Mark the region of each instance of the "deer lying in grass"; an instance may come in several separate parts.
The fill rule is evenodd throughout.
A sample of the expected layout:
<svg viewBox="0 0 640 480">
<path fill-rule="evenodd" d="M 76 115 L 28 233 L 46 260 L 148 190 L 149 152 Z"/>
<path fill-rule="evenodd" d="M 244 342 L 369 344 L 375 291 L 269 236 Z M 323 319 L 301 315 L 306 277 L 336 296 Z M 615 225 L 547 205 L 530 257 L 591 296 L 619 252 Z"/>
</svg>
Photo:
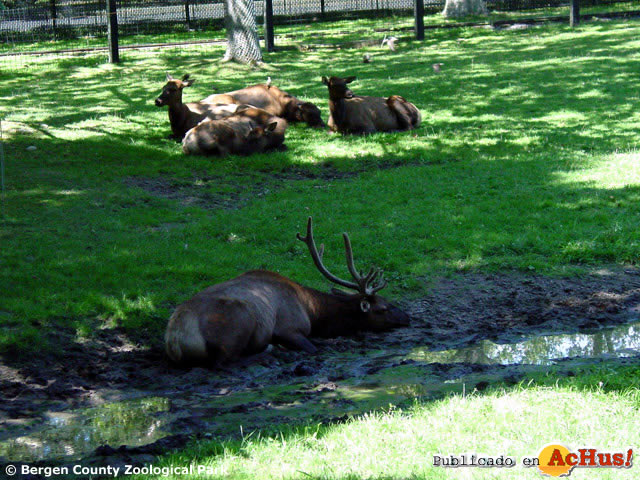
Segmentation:
<svg viewBox="0 0 640 480">
<path fill-rule="evenodd" d="M 291 349 L 314 353 L 317 349 L 308 339 L 309 335 L 330 337 L 350 334 L 362 330 L 380 331 L 409 324 L 409 315 L 376 294 L 387 285 L 381 270 L 373 268 L 365 275 L 358 273 L 354 265 L 351 243 L 347 234 L 343 233 L 348 269 L 353 277 L 352 281 L 340 279 L 328 271 L 323 262 L 323 244 L 318 251 L 313 237 L 312 220 L 309 216 L 306 237 L 297 233 L 297 238 L 305 243 L 318 270 L 333 283 L 358 292 L 348 293 L 333 289 L 331 293 L 324 293 L 302 285 L 274 272 L 259 270 L 247 272 L 231 280 L 209 287 L 178 307 L 169 320 L 165 336 L 166 353 L 174 363 L 205 363 L 217 365 L 265 350 L 269 344 L 279 344 Z"/>
<path fill-rule="evenodd" d="M 200 102 L 210 104 L 247 104 L 263 109 L 272 114 L 285 119 L 289 122 L 304 122 L 313 127 L 324 127 L 324 123 L 321 117 L 321 113 L 317 106 L 310 102 L 304 102 L 274 86 L 268 80 L 268 83 L 251 86 L 238 90 L 222 94 L 215 94 L 207 97 Z"/>
<path fill-rule="evenodd" d="M 182 103 L 182 90 L 192 85 L 194 80 L 185 75 L 181 80 L 175 79 L 169 74 L 167 74 L 167 82 L 160 95 L 155 101 L 155 105 L 159 107 L 169 106 L 169 117 L 172 133 L 171 137 L 181 141 L 186 132 L 205 119 L 213 120 L 223 118 L 232 115 L 237 109 L 239 105 L 215 104 L 203 104 L 198 102 Z"/>
<path fill-rule="evenodd" d="M 376 132 L 384 132 L 410 130 L 418 127 L 421 121 L 421 115 L 418 109 L 414 105 L 398 95 L 393 95 L 387 98 L 354 95 L 347 85 L 357 78 L 352 76 L 347 78 L 333 77 L 322 77 L 322 82 L 329 88 L 329 97 L 330 117 L 328 123 L 329 129 L 345 134 L 368 134 Z"/>
<path fill-rule="evenodd" d="M 282 147 L 284 142 L 284 134 L 288 125 L 286 120 L 272 115 L 261 109 L 246 105 L 239 106 L 235 114 L 220 120 L 205 120 L 187 132 L 182 143 L 184 153 L 205 155 L 224 156 L 231 154 L 247 155 L 271 149 Z"/>
</svg>

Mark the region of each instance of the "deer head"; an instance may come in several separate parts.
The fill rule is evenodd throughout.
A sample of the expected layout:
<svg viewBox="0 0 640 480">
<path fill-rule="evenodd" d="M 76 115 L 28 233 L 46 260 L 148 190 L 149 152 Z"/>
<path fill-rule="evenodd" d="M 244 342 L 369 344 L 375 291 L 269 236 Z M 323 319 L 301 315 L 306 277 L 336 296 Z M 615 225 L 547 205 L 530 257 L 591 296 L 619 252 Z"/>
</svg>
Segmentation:
<svg viewBox="0 0 640 480">
<path fill-rule="evenodd" d="M 354 76 L 350 76 L 345 78 L 337 77 L 333 76 L 329 78 L 322 76 L 322 82 L 329 88 L 329 95 L 331 100 L 337 100 L 347 98 L 352 98 L 354 95 L 352 91 L 346 86 L 357 78 Z"/>
<path fill-rule="evenodd" d="M 366 275 L 362 272 L 358 272 L 355 267 L 350 239 L 347 233 L 343 233 L 347 265 L 349 271 L 353 279 L 352 281 L 341 279 L 330 272 L 324 265 L 322 259 L 324 251 L 324 244 L 317 249 L 313 236 L 312 218 L 308 217 L 307 234 L 303 237 L 298 233 L 297 238 L 306 244 L 316 267 L 327 279 L 336 284 L 351 290 L 355 290 L 358 293 L 349 293 L 336 289 L 332 289 L 332 294 L 357 305 L 358 317 L 358 323 L 361 329 L 379 331 L 410 324 L 410 317 L 404 312 L 376 293 L 386 287 L 388 283 L 383 279 L 383 270 L 372 267 Z"/>
<path fill-rule="evenodd" d="M 167 72 L 167 84 L 164 86 L 160 95 L 155 101 L 155 105 L 159 107 L 170 105 L 178 104 L 182 103 L 182 92 L 183 88 L 191 86 L 195 80 L 190 78 L 189 73 L 183 76 L 182 80 L 175 79 Z"/>
<path fill-rule="evenodd" d="M 326 126 L 322 119 L 320 110 L 317 106 L 310 102 L 303 102 L 298 105 L 295 114 L 296 120 L 307 123 L 309 126 L 314 127 L 320 128 Z"/>
</svg>

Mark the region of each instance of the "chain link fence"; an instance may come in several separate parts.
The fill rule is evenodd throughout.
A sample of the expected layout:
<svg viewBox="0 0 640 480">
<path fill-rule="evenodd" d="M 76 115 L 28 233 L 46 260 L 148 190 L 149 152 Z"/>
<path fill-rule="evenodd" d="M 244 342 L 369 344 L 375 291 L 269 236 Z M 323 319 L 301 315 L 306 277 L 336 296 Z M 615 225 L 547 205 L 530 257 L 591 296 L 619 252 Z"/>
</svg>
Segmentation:
<svg viewBox="0 0 640 480">
<path fill-rule="evenodd" d="M 69 39 L 85 39 L 87 48 L 93 45 L 105 45 L 104 38 L 107 34 L 106 0 L 0 0 L 0 55 L 9 55 L 36 49 L 46 49 L 44 42 Z M 158 35 L 156 42 L 170 42 L 173 33 L 205 29 L 212 32 L 208 38 L 224 40 L 224 10 L 222 0 L 118 0 L 117 5 L 118 27 L 120 39 L 138 35 Z M 286 38 L 287 26 L 305 24 L 312 30 L 322 30 L 321 23 L 345 19 L 378 19 L 382 30 L 387 26 L 410 28 L 413 24 L 414 0 L 273 0 L 273 17 L 277 35 L 283 33 Z M 569 0 L 487 0 L 489 11 L 503 11 L 507 12 L 568 6 Z M 612 11 L 616 10 L 615 3 L 634 4 L 628 0 L 580 0 L 581 8 L 596 5 L 610 5 Z M 445 0 L 423 0 L 425 16 L 443 10 Z M 255 7 L 260 26 L 265 9 L 264 0 L 255 0 Z"/>
</svg>

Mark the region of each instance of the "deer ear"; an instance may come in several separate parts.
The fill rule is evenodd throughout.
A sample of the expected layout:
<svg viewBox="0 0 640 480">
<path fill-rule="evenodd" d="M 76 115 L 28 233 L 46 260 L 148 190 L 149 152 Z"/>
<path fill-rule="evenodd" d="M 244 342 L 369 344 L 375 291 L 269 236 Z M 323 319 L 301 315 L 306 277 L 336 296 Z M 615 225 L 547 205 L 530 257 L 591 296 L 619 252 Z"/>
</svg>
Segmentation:
<svg viewBox="0 0 640 480">
<path fill-rule="evenodd" d="M 322 83 L 328 86 L 330 85 L 330 83 L 328 79 L 326 78 L 328 77 L 322 76 Z"/>
<path fill-rule="evenodd" d="M 274 131 L 278 124 L 276 123 L 278 122 L 272 122 L 267 126 L 265 130 L 268 131 Z"/>
<path fill-rule="evenodd" d="M 172 81 L 173 79 L 173 78 L 170 73 L 167 72 L 166 76 L 166 80 L 168 81 Z"/>
<path fill-rule="evenodd" d="M 365 299 L 363 299 L 360 303 L 360 307 L 362 312 L 366 313 L 370 311 L 371 307 L 370 303 Z"/>
<path fill-rule="evenodd" d="M 192 85 L 195 81 L 195 79 L 188 78 L 190 77 L 189 74 L 186 74 L 183 78 L 182 80 L 184 87 L 188 87 Z"/>
<path fill-rule="evenodd" d="M 356 81 L 356 76 L 350 76 L 345 79 L 345 83 L 348 84 L 354 81 L 355 79 Z"/>
</svg>

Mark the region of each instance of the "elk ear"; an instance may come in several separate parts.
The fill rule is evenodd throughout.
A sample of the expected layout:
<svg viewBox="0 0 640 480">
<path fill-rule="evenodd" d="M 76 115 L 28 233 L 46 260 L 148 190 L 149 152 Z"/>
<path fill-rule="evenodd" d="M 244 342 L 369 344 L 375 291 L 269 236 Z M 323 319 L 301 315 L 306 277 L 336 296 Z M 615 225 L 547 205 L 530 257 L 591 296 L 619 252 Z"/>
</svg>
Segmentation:
<svg viewBox="0 0 640 480">
<path fill-rule="evenodd" d="M 365 299 L 362 299 L 360 303 L 360 307 L 362 312 L 366 313 L 370 311 L 371 307 L 370 303 Z"/>
<path fill-rule="evenodd" d="M 172 81 L 173 79 L 173 78 L 170 73 L 167 72 L 166 76 L 166 80 L 168 81 Z"/>
<path fill-rule="evenodd" d="M 190 75 L 189 74 L 185 74 L 182 79 L 183 85 L 184 87 L 188 87 L 192 85 L 195 81 L 195 79 L 190 79 Z"/>
<path fill-rule="evenodd" d="M 348 84 L 354 81 L 355 79 L 356 81 L 356 76 L 350 76 L 346 78 L 345 79 L 345 83 Z"/>
<path fill-rule="evenodd" d="M 268 131 L 274 131 L 278 124 L 276 123 L 278 122 L 272 122 L 267 126 L 265 130 Z"/>
<path fill-rule="evenodd" d="M 328 77 L 322 76 L 322 83 L 328 86 L 330 85 L 330 83 L 328 79 L 326 78 Z"/>
</svg>

